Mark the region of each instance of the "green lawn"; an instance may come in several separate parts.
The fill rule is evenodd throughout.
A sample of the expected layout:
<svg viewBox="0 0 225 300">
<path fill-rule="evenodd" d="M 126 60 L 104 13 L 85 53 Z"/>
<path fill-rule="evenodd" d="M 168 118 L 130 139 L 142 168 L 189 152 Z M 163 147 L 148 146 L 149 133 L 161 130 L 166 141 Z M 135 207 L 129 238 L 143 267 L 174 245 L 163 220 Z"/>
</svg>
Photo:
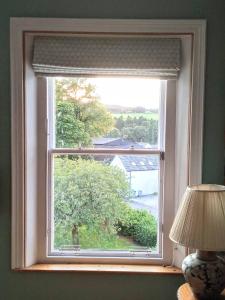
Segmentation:
<svg viewBox="0 0 225 300">
<path fill-rule="evenodd" d="M 137 246 L 137 243 L 133 242 L 130 238 L 119 236 L 118 234 L 112 233 L 111 234 L 101 231 L 94 229 L 89 229 L 85 226 L 82 226 L 79 231 L 80 245 L 81 249 L 90 249 L 113 250 L 127 250 Z M 72 245 L 71 234 L 70 232 L 62 229 L 63 228 L 58 227 L 55 232 L 55 247 L 58 248 L 69 246 Z"/>
<path fill-rule="evenodd" d="M 121 237 L 119 235 L 115 234 L 109 234 L 99 231 L 91 230 L 87 230 L 84 226 L 81 230 L 80 235 L 80 242 L 81 248 L 86 249 L 91 249 L 95 248 L 105 250 L 127 250 L 135 246 L 134 242 L 130 239 Z"/>
<path fill-rule="evenodd" d="M 126 119 L 129 115 L 132 118 L 139 118 L 141 116 L 149 120 L 149 119 L 158 120 L 159 116 L 158 113 L 154 113 L 148 112 L 146 113 L 113 113 L 113 116 L 117 118 L 120 118 L 118 117 L 123 116 L 123 119 Z"/>
</svg>

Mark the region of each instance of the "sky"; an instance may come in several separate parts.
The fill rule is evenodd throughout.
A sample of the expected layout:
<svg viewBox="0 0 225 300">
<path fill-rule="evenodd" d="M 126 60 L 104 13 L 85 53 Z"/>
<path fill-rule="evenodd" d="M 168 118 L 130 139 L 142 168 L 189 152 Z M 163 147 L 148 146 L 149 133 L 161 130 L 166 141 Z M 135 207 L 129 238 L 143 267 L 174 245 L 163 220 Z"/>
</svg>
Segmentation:
<svg viewBox="0 0 225 300">
<path fill-rule="evenodd" d="M 131 107 L 142 106 L 148 109 L 156 109 L 159 107 L 160 85 L 160 80 L 155 79 L 141 78 L 101 78 L 97 77 L 95 78 L 88 78 L 88 81 L 96 86 L 96 90 L 97 94 L 101 99 L 104 104 L 111 104 Z"/>
</svg>

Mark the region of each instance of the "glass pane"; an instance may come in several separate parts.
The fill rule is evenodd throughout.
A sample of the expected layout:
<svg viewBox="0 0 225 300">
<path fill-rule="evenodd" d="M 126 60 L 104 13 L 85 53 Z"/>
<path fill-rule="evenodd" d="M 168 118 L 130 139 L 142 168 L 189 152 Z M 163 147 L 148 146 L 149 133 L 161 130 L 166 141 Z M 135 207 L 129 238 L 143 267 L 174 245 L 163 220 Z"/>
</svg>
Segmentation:
<svg viewBox="0 0 225 300">
<path fill-rule="evenodd" d="M 141 78 L 79 78 L 61 78 L 55 79 L 55 134 L 56 147 L 61 148 L 88 147 L 108 148 L 110 147 L 128 149 L 132 147 L 137 149 L 146 148 L 158 148 L 159 125 L 160 80 Z"/>
<path fill-rule="evenodd" d="M 156 254 L 158 250 L 157 239 L 158 241 L 159 189 L 159 155 L 53 155 L 53 209 L 52 242 L 52 251 L 58 251 L 85 250 L 89 249 L 94 250 L 115 251 L 119 250 L 124 251 L 151 251 Z"/>
</svg>

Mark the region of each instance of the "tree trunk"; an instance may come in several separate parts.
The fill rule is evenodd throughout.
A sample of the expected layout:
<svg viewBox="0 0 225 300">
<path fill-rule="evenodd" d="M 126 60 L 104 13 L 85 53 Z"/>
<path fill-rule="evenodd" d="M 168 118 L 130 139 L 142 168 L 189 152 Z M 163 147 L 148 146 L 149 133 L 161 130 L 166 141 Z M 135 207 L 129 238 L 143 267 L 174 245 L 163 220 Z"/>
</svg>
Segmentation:
<svg viewBox="0 0 225 300">
<path fill-rule="evenodd" d="M 72 230 L 72 241 L 73 245 L 79 245 L 79 228 L 78 226 L 74 224 Z"/>
</svg>

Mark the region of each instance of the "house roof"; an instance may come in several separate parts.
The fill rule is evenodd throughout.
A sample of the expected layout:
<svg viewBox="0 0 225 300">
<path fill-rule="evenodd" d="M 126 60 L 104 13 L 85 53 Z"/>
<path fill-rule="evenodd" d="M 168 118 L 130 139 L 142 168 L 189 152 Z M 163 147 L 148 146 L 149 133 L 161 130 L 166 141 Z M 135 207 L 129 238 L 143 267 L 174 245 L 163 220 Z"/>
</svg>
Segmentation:
<svg viewBox="0 0 225 300">
<path fill-rule="evenodd" d="M 120 138 L 96 138 L 92 140 L 94 147 L 98 148 L 102 147 L 107 148 L 113 148 L 128 149 L 133 148 L 137 149 L 141 149 L 145 147 L 144 146 L 130 140 L 128 140 Z"/>
<path fill-rule="evenodd" d="M 142 171 L 157 170 L 159 164 L 157 155 L 118 155 L 123 165 L 127 172 L 138 171 Z M 146 147 L 146 145 L 144 144 L 137 143 L 132 141 L 120 138 L 96 138 L 92 140 L 92 141 L 95 148 L 102 148 L 100 147 L 118 149 L 118 148 L 123 149 L 129 149 L 133 147 L 135 149 L 142 149 Z M 99 156 L 95 159 L 100 160 L 106 160 L 109 162 L 113 160 L 115 158 L 112 156 Z"/>
<path fill-rule="evenodd" d="M 116 141 L 120 140 L 120 138 L 106 138 L 102 137 L 100 138 L 94 138 L 92 141 L 93 145 L 99 146 L 100 145 L 106 145 Z"/>
<path fill-rule="evenodd" d="M 143 156 L 137 155 L 127 155 L 121 156 L 121 155 L 117 157 L 119 157 L 123 165 L 127 172 L 138 171 L 144 171 L 155 170 L 159 169 L 159 165 L 158 156 L 156 155 L 141 155 Z"/>
</svg>

